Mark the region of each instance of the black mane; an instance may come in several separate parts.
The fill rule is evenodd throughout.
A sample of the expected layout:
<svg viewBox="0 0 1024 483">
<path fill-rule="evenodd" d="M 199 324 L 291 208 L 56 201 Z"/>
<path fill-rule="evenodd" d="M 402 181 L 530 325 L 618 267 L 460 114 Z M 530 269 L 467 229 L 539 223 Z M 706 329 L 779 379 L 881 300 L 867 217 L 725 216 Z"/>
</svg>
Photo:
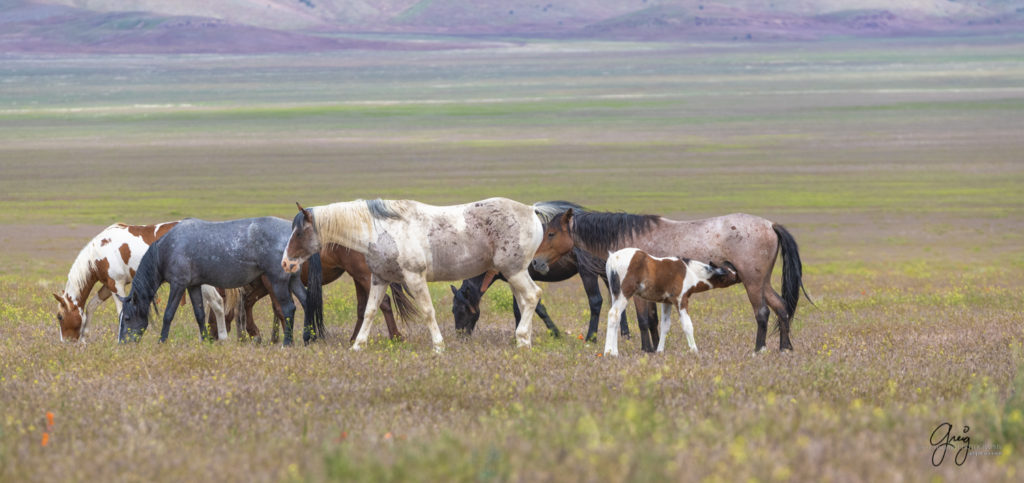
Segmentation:
<svg viewBox="0 0 1024 483">
<path fill-rule="evenodd" d="M 587 246 L 591 251 L 608 252 L 638 235 L 645 234 L 661 223 L 661 217 L 656 215 L 640 215 L 625 213 L 595 212 L 580 212 L 573 215 L 572 234 L 575 240 Z"/>
<path fill-rule="evenodd" d="M 369 212 L 374 219 L 400 219 L 401 215 L 392 209 L 388 203 L 378 198 L 379 199 L 367 200 L 365 201 Z"/>
</svg>

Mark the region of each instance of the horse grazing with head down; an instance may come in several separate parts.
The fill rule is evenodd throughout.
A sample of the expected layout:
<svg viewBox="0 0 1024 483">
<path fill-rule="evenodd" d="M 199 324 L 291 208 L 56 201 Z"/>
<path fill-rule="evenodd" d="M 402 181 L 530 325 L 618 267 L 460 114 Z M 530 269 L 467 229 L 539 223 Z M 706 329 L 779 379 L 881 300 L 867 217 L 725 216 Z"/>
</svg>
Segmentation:
<svg viewBox="0 0 1024 483">
<path fill-rule="evenodd" d="M 298 298 L 305 311 L 304 340 L 325 335 L 322 320 L 322 307 L 316 303 L 307 303 L 307 293 L 298 276 L 283 271 L 279 261 L 288 239 L 289 229 L 287 220 L 271 217 L 262 217 L 219 222 L 211 222 L 195 219 L 185 219 L 151 246 L 143 258 L 136 273 L 129 296 L 122 300 L 124 304 L 119 330 L 119 341 L 138 340 L 148 326 L 148 311 L 158 289 L 165 281 L 170 284 L 169 301 L 178 301 L 188 290 L 202 339 L 208 338 L 199 286 L 206 284 L 224 288 L 236 288 L 248 285 L 265 274 L 285 318 L 284 345 L 292 344 L 292 319 L 296 308 L 291 294 Z M 311 261 L 310 291 L 316 295 L 309 298 L 319 302 L 320 278 L 319 253 Z M 164 312 L 160 341 L 165 341 L 176 309 L 175 303 L 169 303 Z"/>
<path fill-rule="evenodd" d="M 435 351 L 442 353 L 444 346 L 427 285 L 427 281 L 454 281 L 493 271 L 502 273 L 511 285 L 523 318 L 515 333 L 520 346 L 530 346 L 533 314 L 539 300 L 540 289 L 529 276 L 528 267 L 540 242 L 543 228 L 532 207 L 505 198 L 492 198 L 472 203 L 450 206 L 433 206 L 409 200 L 359 200 L 303 209 L 301 205 L 292 225 L 292 233 L 279 263 L 288 271 L 295 273 L 306 258 L 319 252 L 323 244 L 336 243 L 364 253 L 371 272 L 371 288 L 363 324 L 351 349 L 359 350 L 366 341 L 377 309 L 388 283 L 399 283 L 405 285 L 427 319 Z"/>
<path fill-rule="evenodd" d="M 736 272 L 729 268 L 725 268 L 679 257 L 653 258 L 639 249 L 627 248 L 609 254 L 606 266 L 612 300 L 608 320 L 608 328 L 604 353 L 613 356 L 618 356 L 618 342 L 614 322 L 618 320 L 629 301 L 634 295 L 659 304 L 661 309 L 660 334 L 657 352 L 662 352 L 671 323 L 672 308 L 679 312 L 681 324 L 691 351 L 698 352 L 694 339 L 692 322 L 687 312 L 689 298 L 691 294 L 736 284 Z"/>
<path fill-rule="evenodd" d="M 102 231 L 83 247 L 70 268 L 65 288 L 61 294 L 52 294 L 58 303 L 57 316 L 60 340 L 65 341 L 84 341 L 94 310 L 114 294 L 118 317 L 122 311 L 122 304 L 119 297 L 127 295 L 127 289 L 150 245 L 163 236 L 179 222 L 175 221 L 153 225 L 130 225 L 119 223 L 111 225 Z M 225 310 L 222 296 L 212 286 L 202 286 L 203 302 L 211 308 L 221 339 L 226 339 Z M 88 299 L 97 282 L 101 285 L 93 298 Z"/>
<path fill-rule="evenodd" d="M 734 214 L 694 221 L 678 221 L 658 216 L 620 213 L 577 212 L 571 209 L 552 219 L 545 227 L 544 239 L 536 254 L 533 266 L 542 273 L 552 263 L 576 246 L 604 259 L 609 252 L 629 247 L 638 248 L 653 256 L 674 256 L 683 254 L 694 259 L 711 261 L 720 266 L 731 263 L 754 311 L 757 328 L 755 352 L 766 347 L 767 323 L 772 310 L 777 314 L 780 339 L 780 350 L 791 350 L 790 325 L 802 288 L 802 267 L 797 242 L 783 226 L 762 218 L 746 214 Z M 659 336 L 656 332 L 657 321 L 641 319 L 641 340 L 645 351 L 653 351 Z M 770 285 L 774 262 L 781 252 L 782 262 L 782 297 Z"/>
</svg>

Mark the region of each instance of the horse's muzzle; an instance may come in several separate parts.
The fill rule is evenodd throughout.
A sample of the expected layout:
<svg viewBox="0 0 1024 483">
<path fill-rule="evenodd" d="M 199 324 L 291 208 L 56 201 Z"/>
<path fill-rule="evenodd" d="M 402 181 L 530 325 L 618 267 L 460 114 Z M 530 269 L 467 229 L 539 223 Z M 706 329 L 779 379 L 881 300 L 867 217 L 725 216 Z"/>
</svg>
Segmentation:
<svg viewBox="0 0 1024 483">
<path fill-rule="evenodd" d="M 299 271 L 301 264 L 286 257 L 282 259 L 282 269 L 287 273 L 295 273 Z"/>
<path fill-rule="evenodd" d="M 548 273 L 549 269 L 548 263 L 539 259 L 534 259 L 532 262 L 532 266 L 535 271 L 540 274 L 543 275 Z"/>
</svg>

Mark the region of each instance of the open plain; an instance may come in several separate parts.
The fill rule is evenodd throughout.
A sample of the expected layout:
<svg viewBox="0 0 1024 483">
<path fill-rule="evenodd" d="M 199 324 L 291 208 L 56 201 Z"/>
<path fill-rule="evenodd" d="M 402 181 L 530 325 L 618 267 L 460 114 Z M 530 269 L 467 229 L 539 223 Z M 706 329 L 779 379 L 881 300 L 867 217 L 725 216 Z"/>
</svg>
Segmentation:
<svg viewBox="0 0 1024 483">
<path fill-rule="evenodd" d="M 240 481 L 323 480 L 787 481 L 1011 480 L 1024 474 L 1024 88 L 1024 36 L 761 44 L 534 41 L 430 52 L 359 51 L 296 55 L 4 56 L 0 65 L 0 481 L 177 481 L 192 479 Z M 293 215 L 295 200 L 308 206 L 358 198 L 409 198 L 436 204 L 462 203 L 495 195 L 528 202 L 566 198 L 595 209 L 663 214 L 680 220 L 744 211 L 786 225 L 800 244 L 805 284 L 816 306 L 802 299 L 794 321 L 794 352 L 778 353 L 778 336 L 769 339 L 769 352 L 752 355 L 756 324 L 741 287 L 695 296 L 691 308 L 699 354 L 689 354 L 677 324 L 662 355 L 643 354 L 637 338 L 622 343 L 619 359 L 599 357 L 602 345 L 583 343 L 588 307 L 578 280 L 542 285 L 544 303 L 567 337 L 554 340 L 536 320 L 532 350 L 514 348 L 510 291 L 499 283 L 484 297 L 484 314 L 471 339 L 454 334 L 447 283 L 431 287 L 448 352 L 434 356 L 424 324 L 408 321 L 406 342 L 388 342 L 378 315 L 375 343 L 359 354 L 347 350 L 356 304 L 348 276 L 325 288 L 325 319 L 333 337 L 321 344 L 287 348 L 235 341 L 200 343 L 191 310 L 179 310 L 168 344 L 160 345 L 152 329 L 138 345 L 117 346 L 113 303 L 100 307 L 87 345 L 59 344 L 54 299 L 78 250 L 107 224 Z M 954 462 L 958 441 L 937 467 L 934 430 L 946 421 L 973 446 L 962 465 Z M 269 329 L 269 304 L 262 302 L 257 320 Z"/>
</svg>

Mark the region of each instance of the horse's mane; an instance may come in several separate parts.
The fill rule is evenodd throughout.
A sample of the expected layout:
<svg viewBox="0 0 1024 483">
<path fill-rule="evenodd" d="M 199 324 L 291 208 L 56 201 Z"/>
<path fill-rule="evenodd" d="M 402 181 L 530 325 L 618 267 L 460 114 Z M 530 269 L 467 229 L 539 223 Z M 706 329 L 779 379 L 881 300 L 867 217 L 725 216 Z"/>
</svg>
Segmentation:
<svg viewBox="0 0 1024 483">
<path fill-rule="evenodd" d="M 375 219 L 404 219 L 406 215 L 411 208 L 410 202 L 406 200 L 383 200 L 379 199 L 365 200 L 366 206 L 371 216 Z"/>
<path fill-rule="evenodd" d="M 554 201 L 546 201 L 535 203 L 533 207 L 539 219 L 545 224 L 551 221 L 555 216 L 560 215 L 570 209 L 573 209 L 575 213 L 586 211 L 585 207 L 572 202 L 560 200 Z"/>
<path fill-rule="evenodd" d="M 159 247 L 164 239 L 162 238 L 151 245 L 143 256 L 131 284 L 131 288 L 128 298 L 132 305 L 124 304 L 124 311 L 132 306 L 132 310 L 139 311 L 148 319 L 149 311 L 149 305 L 154 302 L 156 293 L 162 283 L 158 267 L 159 257 Z"/>
<path fill-rule="evenodd" d="M 84 246 L 76 257 L 68 273 L 68 279 L 63 292 L 67 295 L 76 295 L 80 294 L 89 280 L 89 276 L 93 268 L 93 246 L 96 239 L 92 241 Z M 106 230 L 96 237 L 99 238 Z M 80 303 L 85 302 L 80 300 Z"/>
<path fill-rule="evenodd" d="M 572 233 L 573 237 L 587 246 L 591 251 L 606 252 L 611 250 L 620 244 L 629 242 L 633 237 L 647 233 L 661 222 L 661 217 L 656 215 L 639 215 L 626 213 L 594 212 L 585 211 L 573 215 Z"/>
<path fill-rule="evenodd" d="M 369 234 L 372 230 L 372 218 L 365 202 L 361 200 L 346 202 L 341 202 L 312 208 L 313 217 L 316 230 L 325 243 L 332 243 L 347 239 L 347 233 L 358 231 Z"/>
</svg>

